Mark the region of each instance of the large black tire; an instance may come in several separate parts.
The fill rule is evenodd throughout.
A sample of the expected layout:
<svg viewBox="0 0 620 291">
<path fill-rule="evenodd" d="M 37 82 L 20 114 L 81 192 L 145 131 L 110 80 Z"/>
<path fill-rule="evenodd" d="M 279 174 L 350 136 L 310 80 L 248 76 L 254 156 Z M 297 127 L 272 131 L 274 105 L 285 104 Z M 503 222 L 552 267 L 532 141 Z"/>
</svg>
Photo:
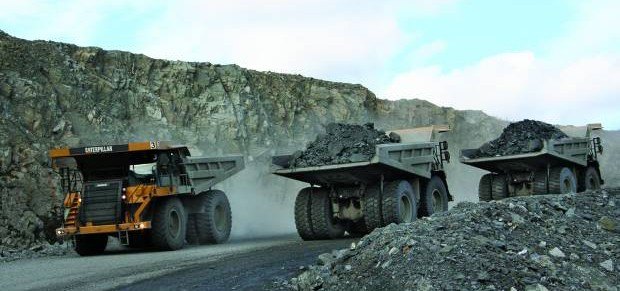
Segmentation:
<svg viewBox="0 0 620 291">
<path fill-rule="evenodd" d="M 384 226 L 393 223 L 406 223 L 411 222 L 417 219 L 417 212 L 418 208 L 411 184 L 404 180 L 397 180 L 386 183 L 383 190 L 382 209 L 382 215 Z"/>
<path fill-rule="evenodd" d="M 549 177 L 549 192 L 553 194 L 559 194 L 576 193 L 577 189 L 577 185 L 575 176 L 569 168 L 565 167 L 556 167 L 551 169 Z"/>
<path fill-rule="evenodd" d="M 312 228 L 315 235 L 315 239 L 332 239 L 344 237 L 344 226 L 334 219 L 330 196 L 328 192 L 321 188 L 316 188 L 311 195 L 311 213 L 310 211 Z"/>
<path fill-rule="evenodd" d="M 313 187 L 308 187 L 303 189 L 299 191 L 295 201 L 295 222 L 297 231 L 300 236 L 303 240 L 311 240 L 315 239 L 315 235 L 312 226 L 311 215 L 310 217 L 311 209 L 311 196 L 313 191 Z"/>
<path fill-rule="evenodd" d="M 75 235 L 74 250 L 81 256 L 88 256 L 97 255 L 103 253 L 107 245 L 108 240 L 108 236 L 105 234 L 91 234 L 87 235 Z"/>
<path fill-rule="evenodd" d="M 492 182 L 493 174 L 485 174 L 480 178 L 478 191 L 479 201 L 488 201 L 492 200 Z"/>
<path fill-rule="evenodd" d="M 420 206 L 419 211 L 422 216 L 430 216 L 435 213 L 447 211 L 448 209 L 448 196 L 447 189 L 442 179 L 438 176 L 433 176 L 426 184 L 422 192 L 420 199 Z"/>
<path fill-rule="evenodd" d="M 492 199 L 495 200 L 500 200 L 505 198 L 508 197 L 508 189 L 507 180 L 505 175 L 494 175 L 492 179 Z"/>
<path fill-rule="evenodd" d="M 162 250 L 176 250 L 182 248 L 185 243 L 187 218 L 186 212 L 183 205 L 179 199 L 175 197 L 161 199 L 155 206 L 152 223 L 152 242 L 155 247 Z"/>
<path fill-rule="evenodd" d="M 584 182 L 583 180 L 585 190 L 597 190 L 601 188 L 601 180 L 597 170 L 593 167 L 589 166 L 586 170 L 584 176 Z"/>
<path fill-rule="evenodd" d="M 193 213 L 192 217 L 194 221 L 196 238 L 199 244 L 217 244 L 222 243 L 228 240 L 230 236 L 232 223 L 232 216 L 229 202 L 224 192 L 219 190 L 210 190 L 195 197 L 201 211 L 198 213 Z"/>
<path fill-rule="evenodd" d="M 378 228 L 383 226 L 382 209 L 381 207 L 382 203 L 382 197 L 381 193 L 380 184 L 375 184 L 367 187 L 366 192 L 364 196 L 364 222 L 366 226 L 368 231 L 372 231 L 373 229 Z"/>
<path fill-rule="evenodd" d="M 534 179 L 532 183 L 534 195 L 543 195 L 548 193 L 547 176 L 547 171 L 545 170 L 539 170 L 541 171 L 536 171 L 534 174 Z"/>
</svg>

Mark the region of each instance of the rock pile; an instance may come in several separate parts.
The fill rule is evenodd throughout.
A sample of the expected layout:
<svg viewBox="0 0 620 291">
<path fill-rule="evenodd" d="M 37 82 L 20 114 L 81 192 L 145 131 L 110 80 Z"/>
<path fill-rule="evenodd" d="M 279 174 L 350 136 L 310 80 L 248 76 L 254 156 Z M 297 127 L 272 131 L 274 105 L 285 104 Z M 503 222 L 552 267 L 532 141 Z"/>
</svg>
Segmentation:
<svg viewBox="0 0 620 291">
<path fill-rule="evenodd" d="M 551 139 L 556 140 L 569 137 L 565 133 L 552 125 L 539 121 L 525 119 L 525 120 L 509 124 L 498 138 L 482 145 L 471 158 L 500 156 L 534 152 L 541 150 L 543 146 L 543 140 L 547 140 Z"/>
<path fill-rule="evenodd" d="M 548 290 L 617 290 L 620 285 L 620 251 L 620 189 L 609 189 L 574 195 L 553 195 L 513 198 L 496 202 L 460 203 L 448 212 L 437 214 L 410 224 L 388 226 L 374 231 L 346 250 L 320 256 L 317 265 L 293 279 L 286 285 L 301 290 Z"/>
<path fill-rule="evenodd" d="M 44 242 L 42 243 L 35 244 L 27 248 L 9 248 L 4 246 L 0 246 L 0 263 L 23 259 L 27 259 L 43 257 L 54 256 L 62 256 L 70 254 L 78 256 L 74 252 L 72 246 L 68 243 L 57 243 L 51 244 Z"/>
<path fill-rule="evenodd" d="M 318 135 L 314 141 L 309 143 L 305 151 L 296 153 L 292 163 L 292 167 L 305 167 L 368 161 L 375 155 L 375 146 L 379 144 L 392 143 L 400 141 L 400 137 L 395 134 L 387 135 L 383 132 L 375 129 L 374 124 L 370 123 L 360 125 L 337 123 L 329 123 L 326 128 L 326 133 Z"/>
</svg>

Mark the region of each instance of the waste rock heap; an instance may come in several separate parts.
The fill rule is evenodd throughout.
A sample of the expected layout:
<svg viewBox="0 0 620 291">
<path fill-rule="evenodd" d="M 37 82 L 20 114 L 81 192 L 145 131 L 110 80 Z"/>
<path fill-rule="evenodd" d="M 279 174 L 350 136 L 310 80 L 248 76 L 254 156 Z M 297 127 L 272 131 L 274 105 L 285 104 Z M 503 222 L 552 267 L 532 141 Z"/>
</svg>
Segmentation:
<svg viewBox="0 0 620 291">
<path fill-rule="evenodd" d="M 550 124 L 539 121 L 526 119 L 522 121 L 509 124 L 498 138 L 482 145 L 474 155 L 475 158 L 482 157 L 488 157 L 501 156 L 525 153 L 534 152 L 541 150 L 543 146 L 543 140 L 557 140 L 569 137 L 564 132 Z"/>
<path fill-rule="evenodd" d="M 388 136 L 384 131 L 376 130 L 373 123 L 361 125 L 337 123 L 331 123 L 326 126 L 326 132 L 317 136 L 315 140 L 309 143 L 305 151 L 296 153 L 292 163 L 292 167 L 305 167 L 368 161 L 375 155 L 375 145 L 382 144 L 400 142 L 400 137 L 393 133 Z"/>
<path fill-rule="evenodd" d="M 375 230 L 348 249 L 320 255 L 318 263 L 285 284 L 293 289 L 306 290 L 618 290 L 620 279 L 620 189 L 608 189 L 580 194 L 534 196 L 506 199 L 498 202 L 460 203 L 448 212 L 440 213 L 409 224 L 391 225 Z"/>
</svg>

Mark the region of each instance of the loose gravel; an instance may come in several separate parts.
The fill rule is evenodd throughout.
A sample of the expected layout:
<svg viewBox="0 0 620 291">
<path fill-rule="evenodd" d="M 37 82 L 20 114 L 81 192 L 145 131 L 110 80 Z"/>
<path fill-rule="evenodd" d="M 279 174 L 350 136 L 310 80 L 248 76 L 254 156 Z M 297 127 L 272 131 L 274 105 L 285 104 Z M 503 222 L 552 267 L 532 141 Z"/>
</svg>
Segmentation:
<svg viewBox="0 0 620 291">
<path fill-rule="evenodd" d="M 620 189 L 608 189 L 571 195 L 549 195 L 512 198 L 499 201 L 478 203 L 462 202 L 449 211 L 431 216 L 409 224 L 391 225 L 374 231 L 349 248 L 319 256 L 318 264 L 311 266 L 305 272 L 282 285 L 287 288 L 302 290 L 617 290 L 620 285 L 620 250 Z"/>
</svg>

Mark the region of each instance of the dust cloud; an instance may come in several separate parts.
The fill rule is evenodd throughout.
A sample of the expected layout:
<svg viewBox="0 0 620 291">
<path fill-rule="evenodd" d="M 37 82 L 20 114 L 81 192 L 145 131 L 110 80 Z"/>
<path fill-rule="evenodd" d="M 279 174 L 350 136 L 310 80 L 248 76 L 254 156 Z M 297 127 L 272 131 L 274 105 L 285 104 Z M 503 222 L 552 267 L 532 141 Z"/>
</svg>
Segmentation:
<svg viewBox="0 0 620 291">
<path fill-rule="evenodd" d="M 266 161 L 246 162 L 246 168 L 240 172 L 215 186 L 225 192 L 231 204 L 232 216 L 232 224 L 231 239 L 243 239 L 275 236 L 296 233 L 294 218 L 294 203 L 297 193 L 306 184 L 270 174 L 270 164 Z"/>
<path fill-rule="evenodd" d="M 599 157 L 600 161 L 602 178 L 605 180 L 605 187 L 620 187 L 620 164 L 617 162 L 620 161 L 620 131 L 609 131 L 605 130 L 594 136 L 600 136 L 603 147 L 604 148 L 603 155 Z"/>
</svg>

